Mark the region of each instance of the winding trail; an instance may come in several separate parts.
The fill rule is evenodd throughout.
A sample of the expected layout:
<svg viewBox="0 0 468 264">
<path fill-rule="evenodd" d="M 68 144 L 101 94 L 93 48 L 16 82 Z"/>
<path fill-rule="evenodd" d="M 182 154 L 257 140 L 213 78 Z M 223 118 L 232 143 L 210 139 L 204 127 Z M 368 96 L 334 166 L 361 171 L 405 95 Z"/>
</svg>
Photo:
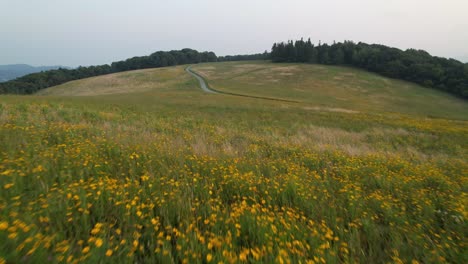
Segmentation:
<svg viewBox="0 0 468 264">
<path fill-rule="evenodd" d="M 189 66 L 184 70 L 196 78 L 199 82 L 202 89 L 204 91 L 208 93 L 211 93 L 218 94 L 218 92 L 209 88 L 206 82 L 203 77 L 196 73 L 192 71 L 191 67 L 193 66 Z"/>
<path fill-rule="evenodd" d="M 210 87 L 209 86 L 206 80 L 199 74 L 195 72 L 190 68 L 193 66 L 189 66 L 187 67 L 186 67 L 185 71 L 196 78 L 199 82 L 202 90 L 208 93 L 217 94 L 223 94 L 227 95 L 244 97 L 251 98 L 267 100 L 274 101 L 288 102 L 297 103 L 301 103 L 298 101 L 275 98 L 256 96 L 227 92 L 216 90 Z"/>
</svg>

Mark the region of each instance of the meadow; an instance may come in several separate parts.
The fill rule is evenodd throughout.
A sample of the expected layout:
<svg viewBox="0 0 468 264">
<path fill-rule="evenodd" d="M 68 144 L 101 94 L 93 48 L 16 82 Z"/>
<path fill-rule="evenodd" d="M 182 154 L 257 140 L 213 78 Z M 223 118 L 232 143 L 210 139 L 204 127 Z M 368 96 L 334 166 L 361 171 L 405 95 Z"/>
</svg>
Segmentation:
<svg viewBox="0 0 468 264">
<path fill-rule="evenodd" d="M 205 77 L 214 89 L 296 100 L 300 103 L 272 101 L 201 92 L 196 80 L 186 73 L 183 66 L 127 72 L 76 81 L 48 89 L 35 96 L 0 96 L 0 263 L 176 263 L 468 263 L 467 237 L 468 139 L 468 105 L 465 101 L 425 88 L 415 86 L 414 92 L 399 82 L 352 69 L 310 65 L 279 65 L 263 62 L 198 64 L 193 68 Z M 264 68 L 298 67 L 304 83 L 294 82 L 291 74 L 275 74 L 278 85 L 270 85 L 262 70 L 243 71 L 257 64 Z M 331 75 L 338 70 L 341 80 L 323 77 L 322 87 L 313 86 L 310 74 L 322 67 Z M 361 81 L 366 92 L 339 86 L 340 81 L 348 85 Z M 368 81 L 359 80 L 359 75 L 386 83 L 382 89 Z M 249 85 L 252 74 L 257 77 L 258 85 Z M 348 100 L 340 100 L 335 96 L 342 91 Z M 242 69 L 242 75 L 236 75 L 232 67 Z M 354 75 L 341 73 L 353 71 Z"/>
<path fill-rule="evenodd" d="M 354 111 L 387 113 L 389 112 L 425 116 L 468 120 L 466 101 L 454 97 L 438 90 L 422 87 L 412 83 L 399 80 L 386 78 L 373 73 L 351 67 L 279 63 L 253 61 L 251 62 L 234 62 L 218 64 L 210 63 L 195 65 L 192 69 L 208 80 L 212 88 L 221 91 L 299 101 L 313 109 L 333 111 Z"/>
</svg>

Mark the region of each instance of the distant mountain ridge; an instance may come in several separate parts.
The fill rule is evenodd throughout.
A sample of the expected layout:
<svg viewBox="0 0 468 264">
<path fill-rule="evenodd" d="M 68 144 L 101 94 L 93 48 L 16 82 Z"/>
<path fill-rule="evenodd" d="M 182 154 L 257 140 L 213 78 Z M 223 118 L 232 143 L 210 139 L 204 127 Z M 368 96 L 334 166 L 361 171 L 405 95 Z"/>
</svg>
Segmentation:
<svg viewBox="0 0 468 264">
<path fill-rule="evenodd" d="M 12 64 L 8 65 L 0 65 L 0 82 L 3 82 L 15 79 L 16 78 L 29 74 L 44 71 L 62 68 L 66 68 L 68 67 L 58 66 L 43 66 L 35 67 L 30 65 L 24 64 Z"/>
</svg>

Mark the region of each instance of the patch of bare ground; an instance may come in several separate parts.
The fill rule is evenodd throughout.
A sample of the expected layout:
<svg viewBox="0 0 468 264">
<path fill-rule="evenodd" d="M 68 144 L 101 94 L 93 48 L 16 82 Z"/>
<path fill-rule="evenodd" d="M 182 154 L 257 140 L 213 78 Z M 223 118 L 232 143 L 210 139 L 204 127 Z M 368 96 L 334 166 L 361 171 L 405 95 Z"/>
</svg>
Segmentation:
<svg viewBox="0 0 468 264">
<path fill-rule="evenodd" d="M 235 76 L 250 72 L 259 70 L 264 68 L 264 65 L 258 64 L 246 64 L 244 65 L 237 65 L 231 68 L 227 74 L 230 76 Z"/>
<path fill-rule="evenodd" d="M 232 68 L 234 68 L 238 70 L 251 70 L 259 68 L 263 68 L 265 66 L 261 64 L 244 64 L 242 65 L 236 65 Z"/>
<path fill-rule="evenodd" d="M 198 73 L 204 77 L 210 80 L 223 80 L 236 78 L 237 79 L 241 79 L 244 75 L 244 74 L 264 68 L 264 65 L 258 64 L 244 64 L 242 65 L 235 65 L 226 69 L 221 72 L 216 70 L 217 68 L 213 66 L 195 66 L 193 69 Z"/>
<path fill-rule="evenodd" d="M 337 112 L 353 114 L 359 113 L 359 111 L 352 110 L 348 109 L 340 108 L 322 107 L 315 106 L 313 107 L 303 107 L 304 110 L 322 111 L 329 112 Z"/>
<path fill-rule="evenodd" d="M 296 72 L 300 70 L 300 67 L 298 66 L 281 66 L 279 67 L 275 67 L 271 68 L 272 71 L 281 73 L 286 74 L 292 73 Z"/>
<path fill-rule="evenodd" d="M 346 88 L 352 91 L 363 93 L 367 93 L 368 91 L 368 90 L 359 86 L 347 86 Z"/>
<path fill-rule="evenodd" d="M 356 76 L 356 74 L 352 72 L 344 72 L 342 73 L 340 74 L 344 76 L 349 76 L 347 77 L 352 76 L 352 77 Z"/>
<path fill-rule="evenodd" d="M 216 76 L 216 68 L 212 66 L 197 66 L 196 68 L 196 72 L 204 77 L 204 78 L 211 79 L 215 76 Z"/>
</svg>

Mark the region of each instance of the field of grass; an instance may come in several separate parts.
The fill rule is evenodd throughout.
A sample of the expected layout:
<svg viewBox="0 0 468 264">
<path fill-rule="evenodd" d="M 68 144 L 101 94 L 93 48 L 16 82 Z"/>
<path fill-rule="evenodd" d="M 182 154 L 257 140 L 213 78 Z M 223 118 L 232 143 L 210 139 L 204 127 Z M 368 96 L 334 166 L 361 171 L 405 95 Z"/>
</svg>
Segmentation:
<svg viewBox="0 0 468 264">
<path fill-rule="evenodd" d="M 36 94 L 40 95 L 69 96 L 91 96 L 115 94 L 139 93 L 154 90 L 163 91 L 170 88 L 173 84 L 181 83 L 179 82 L 184 81 L 191 77 L 180 73 L 180 67 L 167 67 L 169 68 L 149 69 L 112 74 L 70 82 L 57 86 L 42 90 Z"/>
<path fill-rule="evenodd" d="M 383 109 L 373 102 L 366 106 L 360 104 L 368 94 L 355 91 L 343 94 L 350 101 L 342 104 L 324 95 L 323 100 L 314 99 L 312 87 L 304 86 L 302 96 L 283 92 L 278 85 L 267 91 L 251 90 L 252 94 L 300 99 L 302 103 L 279 102 L 241 97 L 202 93 L 196 80 L 179 67 L 129 72 L 77 81 L 43 91 L 47 96 L 0 96 L 0 263 L 82 262 L 91 263 L 395 263 L 468 263 L 467 239 L 468 138 L 467 103 L 429 90 L 418 90 L 412 102 L 416 104 L 418 96 L 431 99 L 438 107 L 427 108 L 432 118 L 425 117 L 425 103 L 420 102 L 417 109 L 405 108 L 382 99 Z M 220 79 L 223 70 L 238 64 L 221 63 L 195 66 L 215 88 L 248 93 L 250 88 Z M 314 71 L 314 65 L 296 65 L 300 69 Z M 279 84 L 292 77 L 278 74 Z M 283 67 L 263 63 L 264 67 Z M 397 90 L 393 96 L 404 98 Z M 328 71 L 343 70 L 331 67 Z"/>
<path fill-rule="evenodd" d="M 440 91 L 422 87 L 412 83 L 387 78 L 361 70 L 347 67 L 301 64 L 274 63 L 257 61 L 247 62 L 235 62 L 216 64 L 203 64 L 194 66 L 193 70 L 200 74 L 208 80 L 211 87 L 217 90 L 259 96 L 263 96 L 294 100 L 313 105 L 309 110 L 325 110 L 339 112 L 386 112 L 405 113 L 415 115 L 468 120 L 468 107 L 466 102 Z"/>
</svg>

